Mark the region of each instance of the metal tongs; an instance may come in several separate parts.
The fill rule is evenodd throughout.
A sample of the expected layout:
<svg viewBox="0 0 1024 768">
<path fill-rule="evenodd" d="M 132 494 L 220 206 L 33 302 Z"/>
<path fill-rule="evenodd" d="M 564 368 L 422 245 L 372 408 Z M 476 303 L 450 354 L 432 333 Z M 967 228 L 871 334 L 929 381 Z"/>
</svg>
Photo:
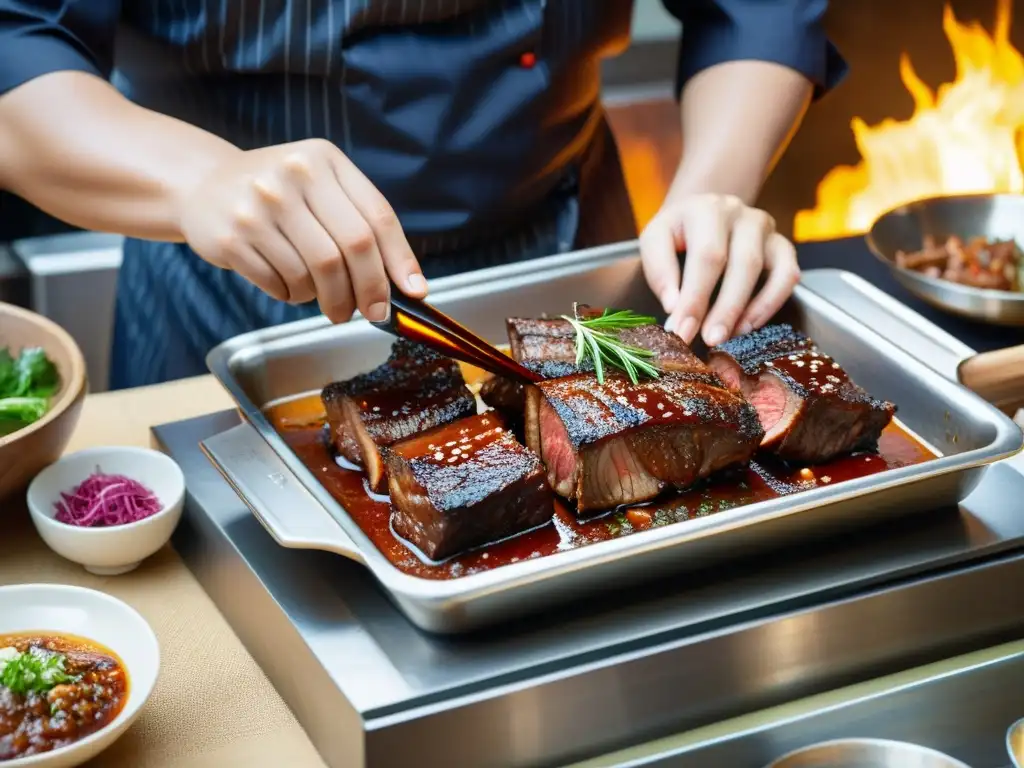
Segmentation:
<svg viewBox="0 0 1024 768">
<path fill-rule="evenodd" d="M 490 373 L 523 383 L 532 383 L 542 380 L 542 376 L 526 368 L 456 321 L 425 302 L 402 294 L 392 283 L 390 294 L 391 311 L 388 319 L 370 324 L 398 337 L 422 344 L 444 355 L 475 366 Z"/>
</svg>

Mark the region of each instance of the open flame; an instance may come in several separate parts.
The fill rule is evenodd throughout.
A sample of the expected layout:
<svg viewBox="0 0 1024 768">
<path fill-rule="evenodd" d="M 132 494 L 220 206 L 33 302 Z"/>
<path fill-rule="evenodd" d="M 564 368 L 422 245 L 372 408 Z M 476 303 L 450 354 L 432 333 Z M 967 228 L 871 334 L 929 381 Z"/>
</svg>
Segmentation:
<svg viewBox="0 0 1024 768">
<path fill-rule="evenodd" d="M 900 59 L 900 77 L 916 103 L 913 114 L 907 121 L 887 119 L 872 127 L 856 116 L 850 123 L 862 160 L 855 166 L 839 166 L 831 170 L 818 185 L 815 209 L 798 211 L 794 224 L 794 238 L 801 241 L 826 239 L 864 233 L 883 212 L 914 200 L 934 196 L 989 192 L 1024 193 L 1024 175 L 1021 160 L 1024 156 L 1024 59 L 1009 41 L 1013 0 L 997 0 L 997 19 L 991 36 L 979 23 L 959 23 L 948 4 L 944 9 L 943 28 L 952 48 L 956 66 L 956 79 L 933 91 L 918 78 L 906 53 Z"/>
</svg>

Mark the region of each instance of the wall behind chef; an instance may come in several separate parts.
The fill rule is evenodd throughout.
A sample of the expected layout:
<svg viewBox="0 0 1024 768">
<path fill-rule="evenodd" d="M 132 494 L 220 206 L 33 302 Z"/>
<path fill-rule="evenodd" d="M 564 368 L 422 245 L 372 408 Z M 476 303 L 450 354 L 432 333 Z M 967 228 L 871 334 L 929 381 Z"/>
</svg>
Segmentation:
<svg viewBox="0 0 1024 768">
<path fill-rule="evenodd" d="M 0 184 L 65 222 L 129 236 L 119 280 L 111 374 L 112 389 L 204 373 L 206 352 L 226 337 L 322 312 L 335 322 L 347 321 L 355 309 L 376 320 L 388 312 L 388 276 L 408 295 L 425 296 L 429 278 L 637 236 L 616 150 L 600 102 L 600 61 L 627 47 L 632 3 L 619 0 L 142 0 L 0 0 Z M 768 215 L 749 206 L 810 101 L 835 83 L 844 66 L 822 31 L 826 0 L 664 0 L 684 28 L 678 71 L 685 153 L 664 205 L 640 236 L 645 276 L 669 315 L 668 324 L 688 341 L 700 333 L 709 344 L 763 323 L 788 296 L 799 275 L 794 250 Z M 115 40 L 133 53 L 115 62 Z M 681 271 L 676 252 L 688 252 Z"/>
</svg>

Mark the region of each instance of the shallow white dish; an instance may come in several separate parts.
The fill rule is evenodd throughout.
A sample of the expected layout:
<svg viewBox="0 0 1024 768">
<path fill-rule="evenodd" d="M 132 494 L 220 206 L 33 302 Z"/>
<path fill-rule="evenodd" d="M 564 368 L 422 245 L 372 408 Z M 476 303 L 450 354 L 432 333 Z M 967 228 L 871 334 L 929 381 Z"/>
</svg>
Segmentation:
<svg viewBox="0 0 1024 768">
<path fill-rule="evenodd" d="M 72 586 L 49 584 L 0 586 L 0 635 L 37 632 L 41 634 L 70 634 L 104 645 L 119 656 L 128 674 L 128 698 L 121 712 L 107 727 L 68 746 L 45 753 L 18 758 L 0 763 L 5 768 L 73 768 L 94 757 L 120 737 L 136 718 L 151 694 L 158 678 L 160 662 L 159 646 L 155 634 L 139 613 L 123 602 L 101 592 Z"/>
<path fill-rule="evenodd" d="M 1013 764 L 1013 768 L 1024 768 L 1024 718 L 1017 721 L 1008 729 L 1006 739 L 1006 744 L 1008 752 Z"/>
<path fill-rule="evenodd" d="M 96 447 L 69 454 L 40 472 L 30 484 L 27 495 L 28 508 L 35 527 L 47 545 L 62 557 L 82 565 L 90 572 L 100 575 L 116 575 L 131 571 L 166 544 L 181 518 L 185 492 L 185 481 L 182 471 L 172 459 L 158 451 L 136 447 Z M 138 481 L 154 492 L 161 502 L 161 511 L 140 521 L 120 526 L 85 528 L 57 522 L 55 505 L 61 493 L 70 491 L 89 477 L 98 467 L 107 474 L 121 474 Z"/>
</svg>

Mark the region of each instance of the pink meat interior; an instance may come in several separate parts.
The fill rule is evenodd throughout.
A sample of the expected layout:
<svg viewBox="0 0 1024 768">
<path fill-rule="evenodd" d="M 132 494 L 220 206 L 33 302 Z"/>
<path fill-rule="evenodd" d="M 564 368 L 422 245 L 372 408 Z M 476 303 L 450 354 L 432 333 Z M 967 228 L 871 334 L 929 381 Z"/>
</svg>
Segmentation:
<svg viewBox="0 0 1024 768">
<path fill-rule="evenodd" d="M 710 361 L 710 365 L 730 389 L 740 392 L 756 410 L 765 434 L 761 445 L 767 445 L 784 434 L 795 416 L 799 406 L 799 399 L 790 390 L 783 381 L 770 371 L 763 371 L 759 376 L 747 376 L 732 358 L 723 354 L 712 354 Z"/>
</svg>

